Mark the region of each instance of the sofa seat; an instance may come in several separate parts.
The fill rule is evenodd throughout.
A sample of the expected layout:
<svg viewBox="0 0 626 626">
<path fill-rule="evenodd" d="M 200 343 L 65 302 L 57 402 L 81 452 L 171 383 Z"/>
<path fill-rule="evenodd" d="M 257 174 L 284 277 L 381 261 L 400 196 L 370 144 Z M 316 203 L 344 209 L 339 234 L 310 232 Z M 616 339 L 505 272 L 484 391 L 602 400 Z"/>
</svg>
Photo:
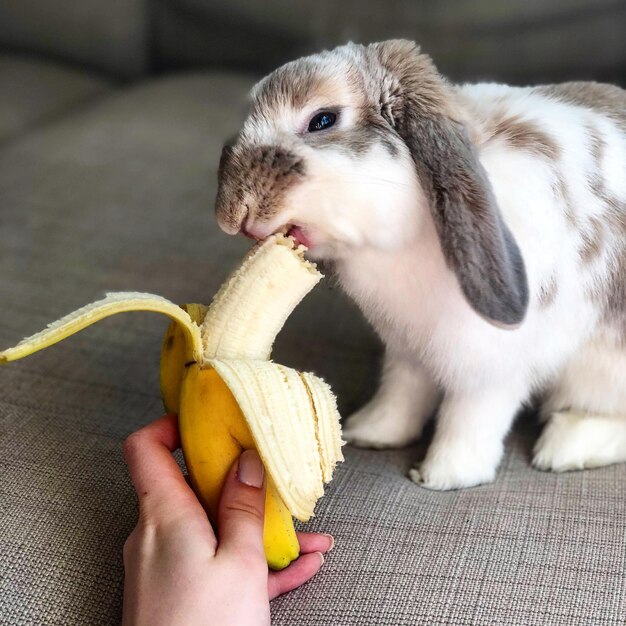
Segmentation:
<svg viewBox="0 0 626 626">
<path fill-rule="evenodd" d="M 406 478 L 407 471 L 424 450 L 424 445 L 393 451 L 367 451 L 345 447 L 346 459 L 306 528 L 334 533 L 337 543 L 315 580 L 271 604 L 275 626 L 414 625 L 618 625 L 626 618 L 626 465 L 556 476 L 531 469 L 528 456 L 539 428 L 530 416 L 520 421 L 508 441 L 507 452 L 494 485 L 440 494 L 419 488 Z M 100 95 L 97 100 L 0 146 L 0 345 L 8 346 L 58 317 L 113 290 L 145 290 L 179 302 L 207 301 L 250 244 L 219 232 L 212 215 L 218 161 L 223 140 L 239 128 L 252 78 L 225 74 L 179 75 Z M 123 589 L 122 547 L 137 518 L 135 497 L 122 457 L 123 438 L 162 413 L 158 384 L 158 357 L 166 320 L 149 313 L 112 317 L 51 348 L 0 370 L 0 489 L 3 513 L 0 519 L 0 615 L 7 624 L 119 624 Z M 290 318 L 276 345 L 275 360 L 319 373 L 333 385 L 345 415 L 367 400 L 375 387 L 381 348 L 368 325 L 329 280 L 314 290 Z"/>
</svg>

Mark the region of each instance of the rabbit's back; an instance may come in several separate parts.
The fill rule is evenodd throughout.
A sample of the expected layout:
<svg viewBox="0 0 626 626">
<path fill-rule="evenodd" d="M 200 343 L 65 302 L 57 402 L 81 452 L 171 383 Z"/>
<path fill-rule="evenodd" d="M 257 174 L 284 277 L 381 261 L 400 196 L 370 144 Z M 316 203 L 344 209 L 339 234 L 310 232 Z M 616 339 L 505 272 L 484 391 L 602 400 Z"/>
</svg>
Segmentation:
<svg viewBox="0 0 626 626">
<path fill-rule="evenodd" d="M 589 311 L 586 332 L 592 333 L 598 324 L 615 334 L 620 342 L 626 342 L 626 91 L 611 85 L 579 82 L 521 88 L 492 84 L 467 85 L 458 90 L 473 120 L 474 139 L 491 180 L 505 220 L 517 237 L 527 265 L 531 290 L 532 305 L 539 312 L 563 305 L 562 316 L 571 315 L 574 310 Z"/>
</svg>

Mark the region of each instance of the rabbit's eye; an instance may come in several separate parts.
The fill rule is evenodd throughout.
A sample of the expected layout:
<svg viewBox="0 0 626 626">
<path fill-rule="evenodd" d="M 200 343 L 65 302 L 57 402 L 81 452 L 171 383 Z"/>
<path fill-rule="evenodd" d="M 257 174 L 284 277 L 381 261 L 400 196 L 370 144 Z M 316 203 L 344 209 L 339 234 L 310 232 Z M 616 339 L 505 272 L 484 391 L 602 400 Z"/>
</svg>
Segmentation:
<svg viewBox="0 0 626 626">
<path fill-rule="evenodd" d="M 310 121 L 308 127 L 308 132 L 313 132 L 323 130 L 333 126 L 336 120 L 336 114 L 331 112 L 325 111 L 327 112 L 321 112 L 315 115 Z"/>
</svg>

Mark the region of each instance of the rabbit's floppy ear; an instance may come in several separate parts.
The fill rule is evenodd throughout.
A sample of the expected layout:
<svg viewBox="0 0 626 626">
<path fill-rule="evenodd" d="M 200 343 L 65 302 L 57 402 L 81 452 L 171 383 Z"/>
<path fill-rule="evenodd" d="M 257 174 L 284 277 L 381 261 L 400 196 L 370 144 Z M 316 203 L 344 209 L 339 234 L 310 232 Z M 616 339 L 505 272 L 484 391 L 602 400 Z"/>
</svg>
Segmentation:
<svg viewBox="0 0 626 626">
<path fill-rule="evenodd" d="M 523 320 L 528 304 L 528 288 L 523 259 L 514 238 L 502 219 L 490 184 L 462 123 L 456 121 L 450 89 L 426 55 L 420 54 L 419 49 L 412 41 L 393 40 L 370 45 L 382 72 L 381 112 L 409 148 L 421 185 L 429 198 L 431 210 L 446 261 L 456 275 L 465 296 L 473 308 L 484 317 L 496 324 L 517 325 Z"/>
</svg>

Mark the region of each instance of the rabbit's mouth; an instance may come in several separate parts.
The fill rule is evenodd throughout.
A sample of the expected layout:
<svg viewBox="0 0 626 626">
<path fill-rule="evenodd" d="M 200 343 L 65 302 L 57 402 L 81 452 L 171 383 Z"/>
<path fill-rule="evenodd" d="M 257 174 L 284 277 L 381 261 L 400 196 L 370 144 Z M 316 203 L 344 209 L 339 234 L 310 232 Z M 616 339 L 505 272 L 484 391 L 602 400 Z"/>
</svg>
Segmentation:
<svg viewBox="0 0 626 626">
<path fill-rule="evenodd" d="M 308 248 L 312 248 L 312 243 L 305 230 L 301 226 L 293 225 L 288 227 L 286 234 L 294 238 L 296 242 Z"/>
<path fill-rule="evenodd" d="M 284 235 L 293 237 L 297 243 L 303 245 L 309 249 L 314 245 L 312 238 L 306 226 L 289 223 L 278 228 L 270 229 L 261 225 L 242 225 L 241 232 L 248 237 L 258 241 L 263 239 L 272 234 L 281 233 Z"/>
</svg>

